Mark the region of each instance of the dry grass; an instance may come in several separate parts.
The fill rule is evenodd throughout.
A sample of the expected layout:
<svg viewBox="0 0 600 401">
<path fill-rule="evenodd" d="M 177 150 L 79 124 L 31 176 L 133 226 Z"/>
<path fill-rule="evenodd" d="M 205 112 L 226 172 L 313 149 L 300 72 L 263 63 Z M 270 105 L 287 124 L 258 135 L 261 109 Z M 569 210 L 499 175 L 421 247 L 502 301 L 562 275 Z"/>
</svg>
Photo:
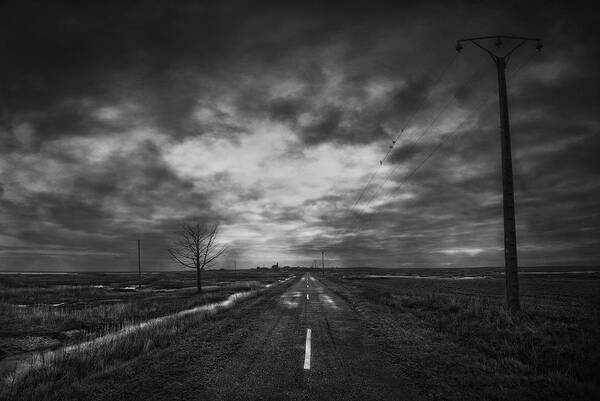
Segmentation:
<svg viewBox="0 0 600 401">
<path fill-rule="evenodd" d="M 58 383 L 73 383 L 89 375 L 105 371 L 154 348 L 167 346 L 180 337 L 181 333 L 213 317 L 221 311 L 231 307 L 240 300 L 256 296 L 261 290 L 247 290 L 256 286 L 243 284 L 244 292 L 230 295 L 227 300 L 206 305 L 182 311 L 137 325 L 125 327 L 119 331 L 79 345 L 62 348 L 58 350 L 38 353 L 27 360 L 17 364 L 7 372 L 4 372 L 2 379 L 3 385 L 0 391 L 0 399 L 44 399 L 50 390 L 56 388 Z M 205 301 L 217 293 L 200 295 Z M 50 322 L 54 312 L 42 316 Z M 117 309 L 102 309 L 103 315 Z M 99 314 L 95 311 L 92 318 L 98 318 Z M 129 315 L 131 311 L 125 311 L 124 315 Z M 81 319 L 87 319 L 86 314 Z M 238 288 L 236 285 L 229 288 Z M 195 303 L 190 300 L 190 305 Z"/>
<path fill-rule="evenodd" d="M 528 302 L 521 313 L 511 315 L 500 300 L 493 297 L 427 292 L 421 288 L 417 291 L 411 291 L 411 281 L 404 281 L 395 290 L 379 288 L 373 282 L 364 287 L 355 281 L 359 296 L 376 304 L 386 306 L 400 312 L 413 314 L 426 327 L 449 337 L 453 341 L 481 353 L 501 367 L 507 368 L 516 375 L 530 373 L 547 377 L 558 375 L 584 386 L 590 385 L 600 387 L 600 314 L 598 309 L 587 307 L 574 314 L 571 307 L 560 308 L 555 304 Z"/>
<path fill-rule="evenodd" d="M 257 274 L 253 272 L 230 273 L 226 272 L 210 272 L 204 281 L 205 291 L 199 294 L 195 291 L 193 277 L 188 274 L 150 274 L 143 276 L 143 288 L 139 290 L 128 289 L 138 281 L 135 275 L 95 274 L 65 275 L 0 275 L 0 375 L 2 379 L 0 387 L 0 399 L 45 399 L 45 389 L 55 386 L 50 383 L 72 381 L 119 364 L 154 348 L 168 345 L 189 327 L 211 318 L 213 314 L 231 305 L 222 303 L 235 293 L 243 292 L 248 297 L 266 285 L 288 275 L 283 273 Z M 187 310 L 195 310 L 191 313 L 177 314 Z"/>
<path fill-rule="evenodd" d="M 119 299 L 112 298 L 115 302 L 107 302 L 112 299 L 100 298 L 96 301 L 92 301 L 54 306 L 46 304 L 36 304 L 24 307 L 0 300 L 0 313 L 3 328 L 2 332 L 22 337 L 31 333 L 42 335 L 57 339 L 60 343 L 79 341 L 114 331 L 131 324 L 212 302 L 216 302 L 237 291 L 247 291 L 262 287 L 257 283 L 240 283 L 227 285 L 215 290 L 197 294 L 193 292 L 168 293 L 155 295 L 151 294 L 140 294 Z"/>
<path fill-rule="evenodd" d="M 115 330 L 124 325 L 170 313 L 186 308 L 221 299 L 234 289 L 230 289 L 226 291 L 218 291 L 197 295 L 188 295 L 188 297 L 165 297 L 150 299 L 140 298 L 88 306 L 72 305 L 57 306 L 38 304 L 29 307 L 22 307 L 4 302 L 0 302 L 0 314 L 5 322 L 5 329 L 9 327 L 16 331 L 23 330 L 37 330 L 51 332 L 62 332 L 72 330 L 82 330 L 89 334 Z"/>
<path fill-rule="evenodd" d="M 69 277 L 66 284 L 62 284 L 54 277 L 50 277 L 48 281 L 43 277 L 24 278 L 11 276 L 0 277 L 0 358 L 47 347 L 52 347 L 89 339 L 121 328 L 128 325 L 208 303 L 222 300 L 234 292 L 247 291 L 264 287 L 267 282 L 271 282 L 275 278 L 265 277 L 260 280 L 217 281 L 218 277 L 214 277 L 202 294 L 197 294 L 194 288 L 189 288 L 190 280 L 184 280 L 177 276 L 157 275 L 150 276 L 152 283 L 140 291 L 124 290 L 131 282 L 126 278 L 104 275 L 100 288 L 89 285 L 76 285 L 88 281 L 84 278 L 78 277 L 78 281 Z M 160 287 L 157 282 L 167 284 L 167 288 Z"/>
</svg>

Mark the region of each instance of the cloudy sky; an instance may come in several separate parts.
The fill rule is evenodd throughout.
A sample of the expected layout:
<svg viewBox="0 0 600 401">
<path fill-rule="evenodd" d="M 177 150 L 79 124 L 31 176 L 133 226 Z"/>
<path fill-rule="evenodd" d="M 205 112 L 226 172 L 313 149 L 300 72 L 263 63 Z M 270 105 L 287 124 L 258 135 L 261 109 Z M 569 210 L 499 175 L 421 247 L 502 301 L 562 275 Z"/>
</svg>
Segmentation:
<svg viewBox="0 0 600 401">
<path fill-rule="evenodd" d="M 0 6 L 0 270 L 135 270 L 137 238 L 142 240 L 145 269 L 171 269 L 166 244 L 183 222 L 219 221 L 221 241 L 231 250 L 220 266 L 250 267 L 274 264 L 309 265 L 327 248 L 326 264 L 338 266 L 425 267 L 503 265 L 500 149 L 496 72 L 491 58 L 471 44 L 456 54 L 455 39 L 493 34 L 541 37 L 545 45 L 539 54 L 533 42 L 517 50 L 507 70 L 513 147 L 519 256 L 521 265 L 562 264 L 594 264 L 600 260 L 599 100 L 600 58 L 595 13 L 567 2 L 416 2 L 412 6 L 391 2 L 261 2 L 257 1 L 183 2 L 47 2 L 39 4 L 20 1 Z"/>
</svg>

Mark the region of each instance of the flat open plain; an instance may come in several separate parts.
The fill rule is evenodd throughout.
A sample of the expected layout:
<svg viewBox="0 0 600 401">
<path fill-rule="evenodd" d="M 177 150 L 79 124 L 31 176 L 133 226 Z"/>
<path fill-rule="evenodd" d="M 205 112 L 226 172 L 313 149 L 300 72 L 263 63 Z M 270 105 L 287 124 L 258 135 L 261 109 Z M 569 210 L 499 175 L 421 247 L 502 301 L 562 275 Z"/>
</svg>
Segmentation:
<svg viewBox="0 0 600 401">
<path fill-rule="evenodd" d="M 78 376 L 64 361 L 50 374 L 31 374 L 12 386 L 11 396 L 20 399 L 110 399 L 282 399 L 303 400 L 324 399 L 363 400 L 506 399 L 590 399 L 599 395 L 598 358 L 598 294 L 600 275 L 596 269 L 563 271 L 559 269 L 525 271 L 522 277 L 523 313 L 512 318 L 503 308 L 503 282 L 500 270 L 398 271 L 361 269 L 332 271 L 295 271 L 276 275 L 270 272 L 254 272 L 244 279 L 274 285 L 262 288 L 255 283 L 253 296 L 213 315 L 205 316 L 162 342 L 143 348 L 127 357 L 109 359 L 103 367 L 85 365 L 88 373 Z"/>
</svg>

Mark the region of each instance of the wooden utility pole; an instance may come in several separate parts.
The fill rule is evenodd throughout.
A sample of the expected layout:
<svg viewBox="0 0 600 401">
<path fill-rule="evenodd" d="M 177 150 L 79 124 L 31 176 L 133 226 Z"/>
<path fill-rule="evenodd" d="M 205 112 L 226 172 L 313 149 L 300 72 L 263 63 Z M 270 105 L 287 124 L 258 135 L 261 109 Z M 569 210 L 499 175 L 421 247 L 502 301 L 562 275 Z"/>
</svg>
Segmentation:
<svg viewBox="0 0 600 401">
<path fill-rule="evenodd" d="M 504 230 L 505 266 L 506 292 L 507 306 L 512 313 L 520 310 L 516 232 L 514 197 L 509 114 L 505 70 L 513 52 L 527 42 L 533 41 L 537 43 L 536 48 L 539 52 L 543 46 L 539 39 L 510 36 L 486 36 L 482 37 L 461 39 L 457 41 L 456 50 L 461 52 L 463 42 L 470 42 L 489 54 L 497 68 L 499 99 L 502 170 Z M 484 45 L 495 38 L 495 45 L 498 50 L 503 47 L 503 40 L 518 42 L 502 55 L 497 54 Z"/>
<path fill-rule="evenodd" d="M 324 264 L 324 253 L 326 252 L 325 250 L 321 250 L 322 256 L 322 269 L 323 275 L 325 275 Z"/>
<path fill-rule="evenodd" d="M 138 259 L 138 288 L 141 288 L 142 284 L 141 286 L 141 240 L 138 239 L 137 241 Z"/>
</svg>

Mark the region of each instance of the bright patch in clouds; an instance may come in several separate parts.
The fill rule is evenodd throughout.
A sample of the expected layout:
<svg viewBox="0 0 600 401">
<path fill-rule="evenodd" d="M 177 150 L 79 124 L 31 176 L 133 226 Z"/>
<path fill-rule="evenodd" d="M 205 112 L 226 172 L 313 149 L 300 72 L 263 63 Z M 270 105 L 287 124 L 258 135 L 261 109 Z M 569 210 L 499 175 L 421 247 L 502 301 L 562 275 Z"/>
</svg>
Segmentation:
<svg viewBox="0 0 600 401">
<path fill-rule="evenodd" d="M 460 255 L 462 254 L 470 256 L 475 256 L 484 252 L 485 252 L 485 250 L 481 248 L 453 248 L 451 249 L 445 249 L 438 251 L 441 253 L 448 255 Z"/>
<path fill-rule="evenodd" d="M 307 200 L 327 195 L 328 190 L 337 191 L 355 188 L 368 169 L 368 164 L 378 156 L 377 149 L 373 146 L 363 146 L 351 145 L 339 146 L 329 143 L 310 148 L 303 148 L 298 137 L 287 126 L 266 122 L 252 124 L 248 133 L 241 133 L 235 138 L 221 138 L 210 134 L 188 139 L 173 145 L 166 150 L 163 158 L 178 176 L 193 181 L 198 190 L 220 191 L 224 185 L 235 193 L 221 193 L 225 200 L 236 193 L 241 196 L 256 187 L 268 192 L 268 196 L 259 200 L 261 204 L 268 203 L 275 207 L 290 207 L 299 206 Z M 223 180 L 215 179 L 222 175 L 226 176 Z M 236 207 L 244 207 L 238 203 Z"/>
<path fill-rule="evenodd" d="M 322 226 L 321 216 L 338 208 L 347 208 L 354 199 L 349 195 L 339 203 L 319 200 L 329 195 L 350 194 L 364 182 L 366 174 L 379 155 L 379 147 L 372 145 L 339 145 L 327 143 L 305 148 L 296 134 L 287 126 L 267 121 L 260 121 L 249 125 L 248 132 L 225 138 L 209 134 L 191 138 L 172 144 L 164 152 L 164 160 L 181 179 L 192 181 L 197 192 L 210 192 L 213 197 L 212 207 L 220 215 L 235 216 L 235 222 L 223 226 L 222 239 L 234 243 L 248 243 L 253 245 L 252 253 L 255 257 L 264 253 L 260 248 L 267 249 L 266 254 L 274 254 L 269 249 L 278 248 L 277 256 L 297 240 L 306 240 L 319 235 L 327 235 L 329 228 Z"/>
</svg>

